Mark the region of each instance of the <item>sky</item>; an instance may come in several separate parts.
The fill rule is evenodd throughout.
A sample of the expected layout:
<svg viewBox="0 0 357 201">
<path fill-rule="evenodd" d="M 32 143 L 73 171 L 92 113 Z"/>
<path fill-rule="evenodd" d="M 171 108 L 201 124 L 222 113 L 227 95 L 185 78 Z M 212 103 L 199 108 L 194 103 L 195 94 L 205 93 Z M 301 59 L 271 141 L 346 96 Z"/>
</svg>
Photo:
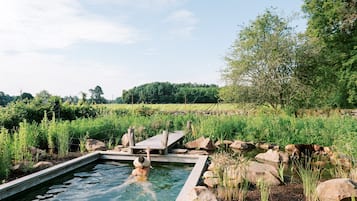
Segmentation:
<svg viewBox="0 0 357 201">
<path fill-rule="evenodd" d="M 297 14 L 292 22 L 292 26 L 296 26 L 298 31 L 304 31 L 306 27 L 306 20 L 302 16 L 301 7 L 304 0 L 145 0 L 0 0 L 0 91 L 13 96 L 26 92 L 35 95 L 44 89 L 53 95 L 64 96 L 80 96 L 81 92 L 89 93 L 88 89 L 93 89 L 98 85 L 103 89 L 105 99 L 114 99 L 121 96 L 123 91 L 147 83 L 158 82 L 212 84 L 223 85 L 220 71 L 226 67 L 224 59 L 241 29 L 253 21 L 267 9 L 274 8 L 281 17 L 290 17 Z"/>
</svg>

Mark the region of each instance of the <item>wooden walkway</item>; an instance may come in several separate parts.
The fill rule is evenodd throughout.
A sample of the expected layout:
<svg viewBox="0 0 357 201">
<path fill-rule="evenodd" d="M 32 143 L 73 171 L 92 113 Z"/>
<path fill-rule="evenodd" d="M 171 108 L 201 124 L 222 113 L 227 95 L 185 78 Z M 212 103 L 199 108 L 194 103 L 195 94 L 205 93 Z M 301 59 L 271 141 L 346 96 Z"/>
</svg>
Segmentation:
<svg viewBox="0 0 357 201">
<path fill-rule="evenodd" d="M 159 151 L 160 154 L 166 154 L 168 153 L 168 149 L 172 147 L 177 143 L 178 143 L 182 140 L 184 136 L 184 132 L 182 131 L 176 131 L 173 133 L 169 133 L 167 147 L 164 146 L 162 142 L 163 140 L 163 134 L 159 134 L 157 135 L 140 142 L 136 143 L 135 146 L 130 147 L 131 151 L 131 153 L 137 153 L 144 150 L 144 151 L 148 148 L 146 147 L 150 147 L 150 150 L 154 150 Z"/>
</svg>

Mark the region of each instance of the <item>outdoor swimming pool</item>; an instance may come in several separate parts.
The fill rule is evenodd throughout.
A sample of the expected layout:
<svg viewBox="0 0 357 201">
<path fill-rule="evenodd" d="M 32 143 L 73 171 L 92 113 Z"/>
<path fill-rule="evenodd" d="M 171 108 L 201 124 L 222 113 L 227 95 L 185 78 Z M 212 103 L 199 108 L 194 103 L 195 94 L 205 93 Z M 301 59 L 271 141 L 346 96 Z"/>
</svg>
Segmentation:
<svg viewBox="0 0 357 201">
<path fill-rule="evenodd" d="M 60 200 L 89 200 L 93 201 L 100 200 L 121 200 L 144 201 L 155 200 L 160 201 L 175 200 L 194 166 L 191 164 L 165 163 L 154 163 L 148 181 L 137 182 L 133 182 L 127 178 L 131 173 L 133 166 L 131 162 L 121 161 L 99 161 L 77 169 L 76 170 L 19 194 L 14 197 L 9 198 L 6 200 L 17 200 L 21 201 L 36 200 L 49 200 L 53 201 Z"/>
</svg>

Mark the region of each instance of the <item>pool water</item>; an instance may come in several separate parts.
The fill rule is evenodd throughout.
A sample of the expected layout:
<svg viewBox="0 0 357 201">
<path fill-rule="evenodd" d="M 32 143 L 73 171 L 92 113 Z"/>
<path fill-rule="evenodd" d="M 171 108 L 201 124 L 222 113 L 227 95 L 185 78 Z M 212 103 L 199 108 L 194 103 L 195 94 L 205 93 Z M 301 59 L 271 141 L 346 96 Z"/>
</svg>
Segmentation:
<svg viewBox="0 0 357 201">
<path fill-rule="evenodd" d="M 148 180 L 139 182 L 128 177 L 133 169 L 131 162 L 101 161 L 101 162 L 80 168 L 75 171 L 55 179 L 40 186 L 25 192 L 9 200 L 17 200 L 21 201 L 36 200 L 61 201 L 65 200 L 78 201 L 84 200 L 95 201 L 109 200 L 132 201 L 148 201 L 152 200 L 163 201 L 175 200 L 189 175 L 192 169 L 192 165 L 188 165 L 172 163 L 152 163 L 153 168 L 150 173 Z"/>
</svg>

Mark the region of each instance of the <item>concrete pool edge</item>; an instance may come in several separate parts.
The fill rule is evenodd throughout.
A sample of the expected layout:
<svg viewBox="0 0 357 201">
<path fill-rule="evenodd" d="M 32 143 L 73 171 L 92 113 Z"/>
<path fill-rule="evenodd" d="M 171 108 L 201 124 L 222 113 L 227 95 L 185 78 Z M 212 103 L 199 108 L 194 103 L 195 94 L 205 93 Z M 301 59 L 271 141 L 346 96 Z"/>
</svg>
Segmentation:
<svg viewBox="0 0 357 201">
<path fill-rule="evenodd" d="M 4 184 L 0 185 L 0 200 L 10 197 L 16 194 L 31 188 L 42 183 L 61 175 L 83 166 L 99 159 L 101 154 L 94 152 L 68 161 L 54 166 L 31 174 L 9 182 Z"/>
<path fill-rule="evenodd" d="M 0 200 L 13 196 L 21 192 L 29 189 L 63 174 L 67 173 L 88 164 L 100 159 L 111 160 L 133 160 L 138 156 L 136 155 L 116 152 L 110 151 L 100 151 L 96 152 L 93 152 L 85 155 L 37 172 L 31 174 L 9 182 L 4 184 L 0 185 Z M 193 168 L 178 196 L 176 199 L 177 201 L 186 200 L 186 198 L 195 186 L 196 186 L 205 167 L 208 156 L 194 155 L 167 154 L 169 155 L 152 155 L 152 162 L 164 162 L 185 163 L 194 164 Z"/>
<path fill-rule="evenodd" d="M 205 167 L 206 167 L 208 156 L 197 156 L 197 160 L 189 176 L 186 181 L 177 198 L 176 197 L 176 201 L 185 201 L 192 200 L 193 194 L 192 196 L 193 191 L 193 188 L 198 184 L 199 180 L 200 179 Z"/>
</svg>

